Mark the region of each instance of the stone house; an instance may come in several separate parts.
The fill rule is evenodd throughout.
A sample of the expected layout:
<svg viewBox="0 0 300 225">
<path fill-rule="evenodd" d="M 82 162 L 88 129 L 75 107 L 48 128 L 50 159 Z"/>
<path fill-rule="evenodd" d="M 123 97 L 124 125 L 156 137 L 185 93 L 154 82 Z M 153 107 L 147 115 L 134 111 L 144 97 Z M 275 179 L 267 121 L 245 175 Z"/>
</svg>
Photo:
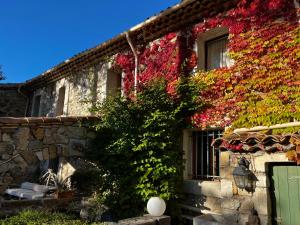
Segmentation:
<svg viewBox="0 0 300 225">
<path fill-rule="evenodd" d="M 148 19 L 142 23 L 106 42 L 72 57 L 37 77 L 20 84 L 8 84 L 0 85 L 0 116 L 20 117 L 24 115 L 28 117 L 46 117 L 46 121 L 57 116 L 63 116 L 59 119 L 71 117 L 90 116 L 89 107 L 97 101 L 101 101 L 109 95 L 122 94 L 127 94 L 129 89 L 135 85 L 134 72 L 136 68 L 139 73 L 138 81 L 142 83 L 151 78 L 151 73 L 159 73 L 163 70 L 170 83 L 176 81 L 182 72 L 190 74 L 197 70 L 209 70 L 233 66 L 235 62 L 228 55 L 227 45 L 232 26 L 239 26 L 238 20 L 227 27 L 223 24 L 218 25 L 219 16 L 227 13 L 245 3 L 245 7 L 250 10 L 251 1 L 224 1 L 220 0 L 212 1 L 186 0 Z M 292 136 L 260 136 L 257 129 L 246 131 L 246 137 L 235 136 L 230 138 L 222 137 L 225 127 L 221 126 L 215 126 L 208 129 L 193 129 L 185 130 L 183 134 L 183 147 L 185 154 L 184 188 L 186 200 L 182 205 L 186 220 L 191 220 L 196 216 L 203 214 L 209 214 L 226 224 L 245 224 L 252 208 L 255 208 L 262 224 L 300 224 L 296 216 L 300 213 L 299 200 L 300 171 L 295 162 L 290 162 L 285 152 L 299 150 L 299 133 Z M 251 169 L 257 178 L 255 191 L 249 192 L 237 188 L 232 175 L 233 170 L 243 155 L 251 162 Z M 57 145 L 69 146 L 72 141 L 68 139 L 79 139 L 79 142 L 86 138 L 87 131 L 82 131 L 82 137 L 66 137 L 63 142 L 55 143 L 55 153 L 59 152 Z M 285 15 L 277 8 L 267 13 L 268 17 L 280 22 Z M 285 1 L 280 2 L 293 2 L 288 5 L 287 11 L 294 12 L 295 21 L 299 6 L 297 1 Z M 233 150 L 225 144 L 241 144 L 246 149 L 243 153 L 228 150 Z M 43 137 L 43 146 L 35 149 L 52 148 L 51 143 L 45 142 Z M 1 126 L 8 127 L 0 120 L 0 133 L 6 134 L 6 128 L 1 131 Z M 190 58 L 183 70 L 179 65 L 184 62 L 185 58 Z M 152 54 L 156 46 L 158 53 L 152 57 L 147 58 L 147 54 Z M 0 142 L 7 144 L 6 135 L 2 135 Z M 30 134 L 28 139 L 33 140 L 39 137 Z M 43 126 L 44 120 L 35 124 Z M 125 64 L 121 59 L 129 59 Z M 24 122 L 14 122 L 15 126 Z M 70 128 L 59 129 L 56 124 L 56 131 Z M 39 150 L 37 154 L 46 154 Z M 32 118 L 30 124 L 36 123 Z M 288 186 L 280 185 L 287 182 Z M 231 15 L 234 21 L 236 15 Z M 89 98 L 89 103 L 83 103 Z M 141 55 L 137 59 L 134 55 Z M 214 139 L 221 140 L 215 143 Z M 270 127 L 264 129 L 276 129 Z"/>
</svg>

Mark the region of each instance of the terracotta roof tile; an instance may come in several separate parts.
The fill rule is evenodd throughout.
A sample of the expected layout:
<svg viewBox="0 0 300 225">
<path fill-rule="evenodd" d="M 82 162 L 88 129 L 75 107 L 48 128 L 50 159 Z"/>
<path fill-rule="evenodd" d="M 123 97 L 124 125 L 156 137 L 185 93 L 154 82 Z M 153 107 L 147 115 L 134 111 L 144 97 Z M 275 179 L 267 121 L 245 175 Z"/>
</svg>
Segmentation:
<svg viewBox="0 0 300 225">
<path fill-rule="evenodd" d="M 212 144 L 212 146 L 220 148 L 220 150 L 241 151 L 250 152 L 254 152 L 260 150 L 269 152 L 280 151 L 284 151 L 295 150 L 297 145 L 300 145 L 300 130 L 294 134 L 272 135 L 265 134 L 258 132 L 254 132 L 236 133 L 219 138 L 215 140 Z"/>
</svg>

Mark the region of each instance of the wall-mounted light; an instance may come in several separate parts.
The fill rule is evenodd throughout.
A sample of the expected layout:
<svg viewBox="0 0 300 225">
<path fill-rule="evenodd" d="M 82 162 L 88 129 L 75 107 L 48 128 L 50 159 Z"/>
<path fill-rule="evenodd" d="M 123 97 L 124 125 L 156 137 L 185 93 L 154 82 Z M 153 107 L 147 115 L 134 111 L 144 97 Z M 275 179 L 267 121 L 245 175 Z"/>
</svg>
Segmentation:
<svg viewBox="0 0 300 225">
<path fill-rule="evenodd" d="M 238 168 L 237 166 L 233 171 L 233 176 L 235 183 L 237 187 L 243 190 L 244 189 L 249 192 L 253 192 L 255 191 L 257 179 L 253 172 L 249 169 L 250 162 L 244 157 L 243 157 L 239 160 L 238 164 Z"/>
</svg>

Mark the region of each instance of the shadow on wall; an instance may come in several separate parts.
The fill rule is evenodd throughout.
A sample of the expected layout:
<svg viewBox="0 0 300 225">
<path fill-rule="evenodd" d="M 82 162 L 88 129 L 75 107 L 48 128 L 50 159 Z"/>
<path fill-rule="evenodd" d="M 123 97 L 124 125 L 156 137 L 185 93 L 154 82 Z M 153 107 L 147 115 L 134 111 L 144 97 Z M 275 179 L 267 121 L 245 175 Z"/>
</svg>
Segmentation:
<svg viewBox="0 0 300 225">
<path fill-rule="evenodd" d="M 0 117 L 22 117 L 25 115 L 26 105 L 27 99 L 23 96 L 19 94 L 17 88 L 6 90 L 1 88 L 1 85 L 0 87 Z"/>
</svg>

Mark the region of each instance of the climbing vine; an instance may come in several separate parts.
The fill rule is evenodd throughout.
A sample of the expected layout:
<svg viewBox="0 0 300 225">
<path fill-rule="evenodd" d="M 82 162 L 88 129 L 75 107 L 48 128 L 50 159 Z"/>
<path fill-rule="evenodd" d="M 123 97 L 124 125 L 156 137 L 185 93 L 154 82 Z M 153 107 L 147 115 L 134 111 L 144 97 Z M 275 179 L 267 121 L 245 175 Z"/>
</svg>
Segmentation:
<svg viewBox="0 0 300 225">
<path fill-rule="evenodd" d="M 229 68 L 221 68 L 209 71 L 196 71 L 193 78 L 199 85 L 207 86 L 199 94 L 206 103 L 205 110 L 196 114 L 192 118 L 192 124 L 196 127 L 218 126 L 247 127 L 288 122 L 295 120 L 300 120 L 300 95 L 299 52 L 300 46 L 298 17 L 293 1 L 287 0 L 240 0 L 236 8 L 218 15 L 213 18 L 206 18 L 203 22 L 177 33 L 171 33 L 155 41 L 147 46 L 139 47 L 140 72 L 138 79 L 140 84 L 144 85 L 155 77 L 163 77 L 169 82 L 167 92 L 174 94 L 174 87 L 179 77 L 188 75 L 196 70 L 197 61 L 202 59 L 198 59 L 194 50 L 194 43 L 200 34 L 217 27 L 227 27 L 229 31 L 229 42 L 228 47 L 231 57 L 235 63 Z M 126 94 L 129 94 L 133 84 L 134 61 L 131 52 L 125 52 L 117 55 L 115 63 L 122 68 L 126 75 L 124 81 Z"/>
<path fill-rule="evenodd" d="M 148 81 L 155 79 L 153 78 L 163 77 L 171 83 L 176 81 L 179 77 L 178 69 L 180 62 L 178 51 L 179 51 L 177 37 L 176 33 L 171 33 L 156 41 L 151 44 L 151 45 L 144 48 L 139 48 L 139 74 L 138 79 L 140 85 L 144 85 Z M 118 54 L 116 58 L 116 64 L 120 66 L 126 74 L 124 82 L 125 93 L 129 93 L 133 86 L 134 81 L 133 76 L 134 66 L 134 61 L 133 56 L 131 52 L 123 54 Z M 170 85 L 168 91 L 171 91 L 171 87 Z"/>
<path fill-rule="evenodd" d="M 195 126 L 202 126 L 200 127 L 212 126 L 253 127 L 259 125 L 269 126 L 275 124 L 290 122 L 296 120 L 300 120 L 300 94 L 299 51 L 300 47 L 299 36 L 299 26 L 297 21 L 290 20 L 291 16 L 287 14 L 286 19 L 266 21 L 260 18 L 258 21 L 265 24 L 254 24 L 249 30 L 247 22 L 234 31 L 235 26 L 231 29 L 233 33 L 231 33 L 228 46 L 231 58 L 235 61 L 233 66 L 229 68 L 222 68 L 206 72 L 201 70 L 195 74 L 194 79 L 201 83 L 206 83 L 206 88 L 201 94 L 202 98 L 206 100 L 209 105 L 204 112 L 197 114 L 193 117 Z"/>
</svg>

